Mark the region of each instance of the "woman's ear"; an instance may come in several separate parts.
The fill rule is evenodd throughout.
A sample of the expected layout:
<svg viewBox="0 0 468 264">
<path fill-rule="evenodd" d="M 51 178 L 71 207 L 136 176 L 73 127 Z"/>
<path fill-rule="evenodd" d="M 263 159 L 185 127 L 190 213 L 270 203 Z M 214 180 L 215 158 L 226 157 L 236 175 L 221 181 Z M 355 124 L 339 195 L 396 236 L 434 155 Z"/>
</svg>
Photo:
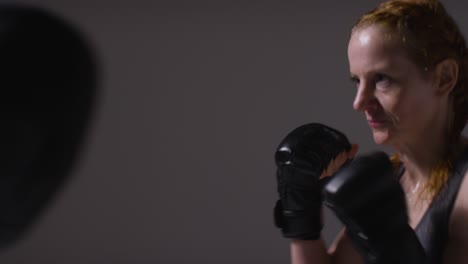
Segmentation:
<svg viewBox="0 0 468 264">
<path fill-rule="evenodd" d="M 453 58 L 448 58 L 443 60 L 437 64 L 435 70 L 436 76 L 435 89 L 436 95 L 441 96 L 447 96 L 453 89 L 457 82 L 459 69 L 458 64 Z"/>
</svg>

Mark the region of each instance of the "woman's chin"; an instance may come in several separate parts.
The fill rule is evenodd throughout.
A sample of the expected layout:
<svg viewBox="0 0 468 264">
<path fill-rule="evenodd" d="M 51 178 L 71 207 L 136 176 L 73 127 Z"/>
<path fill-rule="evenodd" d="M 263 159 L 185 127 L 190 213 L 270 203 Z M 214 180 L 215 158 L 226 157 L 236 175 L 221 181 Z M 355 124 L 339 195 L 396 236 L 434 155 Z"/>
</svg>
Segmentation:
<svg viewBox="0 0 468 264">
<path fill-rule="evenodd" d="M 374 129 L 373 134 L 374 142 L 378 145 L 387 145 L 389 142 L 390 137 L 389 136 L 387 132 L 381 131 L 375 131 Z"/>
</svg>

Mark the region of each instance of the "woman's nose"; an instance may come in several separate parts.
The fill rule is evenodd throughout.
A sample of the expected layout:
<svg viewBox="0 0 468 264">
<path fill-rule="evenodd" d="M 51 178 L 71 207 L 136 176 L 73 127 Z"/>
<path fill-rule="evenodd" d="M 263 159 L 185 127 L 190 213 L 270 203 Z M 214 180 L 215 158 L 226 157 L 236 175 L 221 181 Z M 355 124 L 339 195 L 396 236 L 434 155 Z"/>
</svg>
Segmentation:
<svg viewBox="0 0 468 264">
<path fill-rule="evenodd" d="M 361 82 L 358 87 L 354 102 L 353 101 L 353 106 L 354 110 L 361 112 L 365 111 L 368 107 L 372 105 L 372 103 L 376 101 L 375 100 L 374 90 L 371 84 L 363 82 Z"/>
</svg>

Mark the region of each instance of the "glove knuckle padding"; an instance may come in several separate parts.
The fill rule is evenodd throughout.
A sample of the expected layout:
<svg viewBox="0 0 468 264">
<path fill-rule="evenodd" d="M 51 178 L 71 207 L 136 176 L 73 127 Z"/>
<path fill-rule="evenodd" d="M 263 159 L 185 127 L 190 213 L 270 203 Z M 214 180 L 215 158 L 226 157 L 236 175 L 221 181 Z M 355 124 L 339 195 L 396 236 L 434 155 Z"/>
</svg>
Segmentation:
<svg viewBox="0 0 468 264">
<path fill-rule="evenodd" d="M 345 225 L 349 236 L 357 248 L 369 263 L 424 263 L 424 252 L 414 232 L 408 223 L 408 219 L 405 195 L 398 181 L 393 175 L 393 167 L 387 155 L 382 152 L 376 152 L 369 155 L 358 157 L 335 175 L 324 188 L 324 203 L 331 208 Z"/>
<path fill-rule="evenodd" d="M 280 143 L 275 153 L 275 161 L 277 168 L 277 173 L 278 191 L 280 199 L 275 208 L 275 218 L 283 218 L 281 219 L 275 219 L 275 223 L 282 229 L 283 233 L 286 237 L 307 238 L 315 238 L 321 229 L 320 210 L 321 212 L 322 190 L 323 182 L 320 177 L 329 164 L 339 153 L 350 150 L 351 145 L 346 137 L 338 131 L 323 124 L 313 123 L 301 126 L 290 132 Z"/>
<path fill-rule="evenodd" d="M 313 172 L 321 172 L 328 163 L 341 152 L 345 150 L 349 150 L 351 146 L 346 137 L 340 132 L 321 124 L 313 123 L 298 127 L 287 135 L 280 144 L 277 150 L 275 158 L 278 165 L 294 163 L 299 169 L 310 170 Z"/>
</svg>

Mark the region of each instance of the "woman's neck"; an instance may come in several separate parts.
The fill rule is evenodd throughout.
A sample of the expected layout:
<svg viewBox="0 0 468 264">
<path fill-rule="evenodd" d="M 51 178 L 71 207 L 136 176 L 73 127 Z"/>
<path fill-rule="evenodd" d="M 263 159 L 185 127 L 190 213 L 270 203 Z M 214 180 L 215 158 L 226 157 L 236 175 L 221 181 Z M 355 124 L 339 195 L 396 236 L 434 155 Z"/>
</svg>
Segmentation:
<svg viewBox="0 0 468 264">
<path fill-rule="evenodd" d="M 411 144 L 402 144 L 395 146 L 396 154 L 397 154 L 405 169 L 405 179 L 408 183 L 410 188 L 417 188 L 417 186 L 422 186 L 428 179 L 430 177 L 433 170 L 445 157 L 447 149 L 447 143 L 441 140 L 444 138 L 440 136 L 439 140 L 431 139 L 433 140 L 425 140 L 415 141 Z M 462 137 L 454 146 L 455 147 L 454 151 L 460 151 L 468 145 L 468 139 Z"/>
</svg>

